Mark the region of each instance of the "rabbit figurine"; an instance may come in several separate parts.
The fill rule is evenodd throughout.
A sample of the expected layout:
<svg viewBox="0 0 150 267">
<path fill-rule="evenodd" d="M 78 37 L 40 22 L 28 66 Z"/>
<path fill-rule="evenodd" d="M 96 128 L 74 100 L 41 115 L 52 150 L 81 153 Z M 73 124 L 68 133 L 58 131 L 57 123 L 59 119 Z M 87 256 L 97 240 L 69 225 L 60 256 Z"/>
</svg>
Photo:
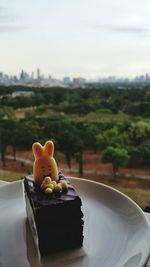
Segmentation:
<svg viewBox="0 0 150 267">
<path fill-rule="evenodd" d="M 56 162 L 54 158 L 53 157 L 54 149 L 54 145 L 52 141 L 47 141 L 44 146 L 37 142 L 32 145 L 32 149 L 35 159 L 34 163 L 33 164 L 33 174 L 34 180 L 36 184 L 41 185 L 43 181 L 46 176 L 50 176 L 52 180 L 57 181 L 59 178 L 58 174 L 58 170 Z"/>
</svg>

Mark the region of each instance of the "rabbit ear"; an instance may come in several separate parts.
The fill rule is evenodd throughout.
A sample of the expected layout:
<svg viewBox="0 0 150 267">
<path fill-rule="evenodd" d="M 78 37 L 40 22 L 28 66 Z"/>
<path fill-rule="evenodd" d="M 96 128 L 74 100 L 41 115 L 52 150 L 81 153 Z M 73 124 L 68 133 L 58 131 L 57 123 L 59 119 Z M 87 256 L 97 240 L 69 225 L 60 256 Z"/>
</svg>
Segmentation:
<svg viewBox="0 0 150 267">
<path fill-rule="evenodd" d="M 32 150 L 35 158 L 40 158 L 43 154 L 43 148 L 41 144 L 37 142 L 32 145 Z"/>
<path fill-rule="evenodd" d="M 54 150 L 54 145 L 52 141 L 47 141 L 44 146 L 44 147 L 46 154 L 50 155 L 48 156 L 53 156 Z"/>
</svg>

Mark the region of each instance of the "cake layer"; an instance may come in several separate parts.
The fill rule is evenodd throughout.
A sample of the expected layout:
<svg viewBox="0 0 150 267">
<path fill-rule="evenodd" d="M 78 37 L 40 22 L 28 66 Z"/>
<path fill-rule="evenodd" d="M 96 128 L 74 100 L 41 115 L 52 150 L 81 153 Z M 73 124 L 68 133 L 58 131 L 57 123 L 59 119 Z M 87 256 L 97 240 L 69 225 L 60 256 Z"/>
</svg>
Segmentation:
<svg viewBox="0 0 150 267">
<path fill-rule="evenodd" d="M 83 220 L 80 220 L 69 226 L 68 222 L 66 222 L 66 225 L 62 225 L 60 220 L 58 224 L 50 224 L 46 226 L 40 224 L 35 220 L 33 212 L 28 196 L 26 195 L 25 199 L 26 203 L 26 207 L 29 224 L 31 229 L 35 245 L 38 252 L 38 254 L 40 250 L 40 255 L 43 256 L 49 253 L 50 252 L 59 251 L 70 248 L 78 248 L 82 246 L 83 242 Z"/>
<path fill-rule="evenodd" d="M 82 247 L 83 239 L 83 238 L 79 240 L 77 240 L 75 241 L 74 239 L 70 240 L 66 240 L 66 238 L 63 240 L 61 239 L 57 241 L 56 238 L 52 243 L 48 242 L 43 243 L 39 242 L 39 247 L 40 253 L 43 257 L 44 256 L 51 252 L 64 251 L 62 250 L 69 249 L 78 248 Z"/>
<path fill-rule="evenodd" d="M 61 181 L 65 180 L 69 185 L 67 192 L 62 192 L 58 194 L 54 193 L 52 195 L 48 195 L 43 192 L 39 186 L 34 183 L 33 176 L 26 176 L 24 179 L 25 197 L 27 214 L 29 222 L 35 242 L 36 246 L 40 251 L 41 256 L 51 251 L 57 251 L 69 248 L 74 248 L 81 247 L 83 243 L 83 214 L 81 210 L 81 200 L 74 188 L 72 187 L 63 175 L 59 172 L 59 180 Z"/>
</svg>

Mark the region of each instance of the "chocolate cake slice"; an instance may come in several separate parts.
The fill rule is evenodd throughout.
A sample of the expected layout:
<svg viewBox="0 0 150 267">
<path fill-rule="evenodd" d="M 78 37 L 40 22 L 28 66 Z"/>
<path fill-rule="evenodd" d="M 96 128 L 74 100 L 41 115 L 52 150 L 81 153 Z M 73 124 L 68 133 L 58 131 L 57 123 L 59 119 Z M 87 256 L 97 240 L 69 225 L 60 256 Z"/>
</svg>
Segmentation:
<svg viewBox="0 0 150 267">
<path fill-rule="evenodd" d="M 59 178 L 57 182 L 62 183 L 67 182 L 67 190 L 58 191 L 54 191 L 50 194 L 46 194 L 37 183 L 36 184 L 32 176 L 26 176 L 24 179 L 24 186 L 26 207 L 27 215 L 29 223 L 32 233 L 38 252 L 40 252 L 40 256 L 44 256 L 51 252 L 60 251 L 65 250 L 63 249 L 78 248 L 83 245 L 83 214 L 81 208 L 82 203 L 80 198 L 75 190 L 61 172 L 59 172 Z"/>
</svg>

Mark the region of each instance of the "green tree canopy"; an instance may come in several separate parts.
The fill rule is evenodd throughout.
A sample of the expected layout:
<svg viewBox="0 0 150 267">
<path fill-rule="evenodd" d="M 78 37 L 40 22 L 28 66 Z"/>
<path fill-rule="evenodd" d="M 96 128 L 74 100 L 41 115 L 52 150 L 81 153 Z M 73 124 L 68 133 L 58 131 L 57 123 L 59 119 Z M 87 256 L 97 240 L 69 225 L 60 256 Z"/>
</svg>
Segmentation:
<svg viewBox="0 0 150 267">
<path fill-rule="evenodd" d="M 103 151 L 101 160 L 102 160 L 103 163 L 111 163 L 113 168 L 113 180 L 116 180 L 116 174 L 118 170 L 119 167 L 124 166 L 129 159 L 130 157 L 127 150 L 122 148 L 114 147 L 108 146 L 110 147 L 108 147 Z"/>
<path fill-rule="evenodd" d="M 128 130 L 128 134 L 129 138 L 131 144 L 135 146 L 138 146 L 147 139 L 149 139 L 150 137 L 150 123 L 143 120 L 140 120 L 136 122 L 132 122 Z"/>
<path fill-rule="evenodd" d="M 141 156 L 142 157 L 146 160 L 150 161 L 150 140 L 147 140 L 145 141 L 140 145 L 138 150 Z"/>
<path fill-rule="evenodd" d="M 58 146 L 60 150 L 61 151 L 63 152 L 66 158 L 68 165 L 69 168 L 71 168 L 71 159 L 78 153 L 82 154 L 81 153 L 83 149 L 83 143 L 81 138 L 80 137 L 79 131 L 75 125 L 68 120 L 66 120 L 62 122 L 61 127 L 61 131 L 59 135 L 57 137 Z"/>
<path fill-rule="evenodd" d="M 112 128 L 105 131 L 97 135 L 96 140 L 97 138 L 97 144 L 101 149 L 105 149 L 107 146 L 118 147 L 124 147 L 126 142 L 127 136 L 125 132 L 120 132 L 117 126 L 116 126 L 112 127 Z"/>
</svg>

